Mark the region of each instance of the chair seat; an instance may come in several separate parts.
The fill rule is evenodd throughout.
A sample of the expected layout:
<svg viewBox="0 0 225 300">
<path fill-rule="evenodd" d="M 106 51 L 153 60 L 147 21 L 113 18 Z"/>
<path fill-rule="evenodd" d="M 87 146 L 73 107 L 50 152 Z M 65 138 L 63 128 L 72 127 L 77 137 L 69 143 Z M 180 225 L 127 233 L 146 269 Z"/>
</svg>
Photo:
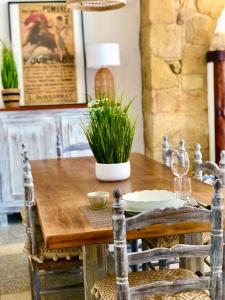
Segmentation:
<svg viewBox="0 0 225 300">
<path fill-rule="evenodd" d="M 39 263 L 44 263 L 45 260 L 50 260 L 57 261 L 62 259 L 65 260 L 70 260 L 75 257 L 79 259 L 82 255 L 82 251 L 81 247 L 66 248 L 52 249 L 48 249 L 45 244 L 43 238 L 42 232 L 40 227 L 36 227 L 37 238 L 38 246 L 38 253 L 35 255 L 31 255 L 29 250 L 28 243 L 28 239 L 25 240 L 24 251 L 25 254 L 31 259 Z"/>
<path fill-rule="evenodd" d="M 72 258 L 76 257 L 78 258 L 82 256 L 82 251 L 81 247 L 68 248 L 50 249 L 47 248 L 44 242 L 42 233 L 38 217 L 35 221 L 38 246 L 38 252 L 35 256 L 30 254 L 29 248 L 28 245 L 28 240 L 26 239 L 24 247 L 24 253 L 30 258 L 34 260 L 39 263 L 43 263 L 46 260 L 50 260 L 57 261 L 60 259 L 64 259 L 69 260 Z M 26 225 L 26 210 L 24 206 L 21 211 L 22 222 L 25 227 Z"/>
<path fill-rule="evenodd" d="M 172 235 L 170 236 L 165 236 L 161 237 L 151 238 L 146 239 L 147 242 L 151 249 L 152 248 L 157 248 L 162 247 L 171 248 L 171 247 L 176 245 L 179 244 L 179 235 Z M 209 244 L 210 240 L 210 232 L 204 232 L 203 235 L 203 243 L 204 245 Z"/>
<path fill-rule="evenodd" d="M 145 271 L 129 273 L 129 283 L 130 287 L 132 287 L 150 283 L 157 281 L 162 280 L 172 281 L 177 279 L 192 278 L 198 277 L 192 272 L 188 270 L 184 269 L 168 269 L 166 270 L 161 270 Z M 95 283 L 91 292 L 95 297 L 96 299 L 107 300 L 117 300 L 116 291 L 115 277 L 109 277 L 104 279 L 100 280 Z M 162 295 L 145 297 L 140 300 L 210 300 L 208 291 L 198 291 L 192 290 L 194 291 L 189 291 L 177 293 L 172 295 Z"/>
</svg>

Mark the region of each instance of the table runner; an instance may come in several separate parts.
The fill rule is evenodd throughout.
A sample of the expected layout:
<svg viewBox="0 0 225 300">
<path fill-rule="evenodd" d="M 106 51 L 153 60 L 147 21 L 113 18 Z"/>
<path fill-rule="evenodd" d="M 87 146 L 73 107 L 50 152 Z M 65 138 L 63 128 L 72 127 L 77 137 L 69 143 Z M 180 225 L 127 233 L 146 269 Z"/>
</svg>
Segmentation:
<svg viewBox="0 0 225 300">
<path fill-rule="evenodd" d="M 80 209 L 84 214 L 89 222 L 92 226 L 94 228 L 111 227 L 112 225 L 112 203 L 108 203 L 106 208 L 102 209 L 91 209 L 90 205 L 81 206 Z"/>
</svg>

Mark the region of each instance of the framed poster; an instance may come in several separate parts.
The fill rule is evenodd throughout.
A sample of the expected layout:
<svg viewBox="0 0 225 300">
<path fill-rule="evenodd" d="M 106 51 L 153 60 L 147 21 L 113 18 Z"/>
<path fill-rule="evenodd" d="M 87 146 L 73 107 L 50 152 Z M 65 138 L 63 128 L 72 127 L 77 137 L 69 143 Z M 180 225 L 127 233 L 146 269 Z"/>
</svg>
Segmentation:
<svg viewBox="0 0 225 300">
<path fill-rule="evenodd" d="M 67 7 L 65 2 L 59 1 L 44 1 L 40 2 L 8 2 L 11 40 L 13 51 L 18 69 L 19 83 L 21 97 L 21 101 L 20 105 L 32 106 L 33 105 L 50 105 L 86 103 L 86 87 L 85 72 L 84 49 L 82 12 L 75 10 L 71 10 Z"/>
</svg>

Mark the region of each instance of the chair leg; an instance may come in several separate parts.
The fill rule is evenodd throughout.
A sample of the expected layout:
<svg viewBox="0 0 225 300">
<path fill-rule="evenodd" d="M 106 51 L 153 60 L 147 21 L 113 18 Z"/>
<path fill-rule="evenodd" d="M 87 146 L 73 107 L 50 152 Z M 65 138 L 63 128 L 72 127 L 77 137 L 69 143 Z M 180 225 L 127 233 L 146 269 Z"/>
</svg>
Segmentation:
<svg viewBox="0 0 225 300">
<path fill-rule="evenodd" d="M 148 250 L 149 248 L 148 244 L 145 239 L 142 239 L 142 251 Z M 148 270 L 149 270 L 149 265 L 147 263 L 143 263 L 142 265 L 142 269 L 143 271 Z M 149 262 L 150 264 L 152 263 L 150 262 Z"/>
<path fill-rule="evenodd" d="M 166 259 L 164 260 L 159 260 L 159 269 L 167 269 L 167 260 Z"/>
<path fill-rule="evenodd" d="M 41 287 L 40 286 L 40 276 L 39 272 L 38 263 L 34 262 L 33 261 L 31 266 L 31 262 L 28 260 L 29 271 L 31 287 L 32 300 L 39 300 L 41 299 L 40 292 Z"/>
<path fill-rule="evenodd" d="M 131 243 L 131 252 L 138 252 L 138 240 L 132 240 Z M 137 272 L 138 270 L 138 265 L 135 265 L 131 266 L 132 273 L 133 272 Z"/>
</svg>

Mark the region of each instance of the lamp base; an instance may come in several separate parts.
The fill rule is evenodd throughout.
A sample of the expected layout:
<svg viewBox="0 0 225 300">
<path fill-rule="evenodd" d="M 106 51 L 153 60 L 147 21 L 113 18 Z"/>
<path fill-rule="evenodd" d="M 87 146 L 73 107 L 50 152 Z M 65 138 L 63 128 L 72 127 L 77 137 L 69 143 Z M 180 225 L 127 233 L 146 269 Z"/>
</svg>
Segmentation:
<svg viewBox="0 0 225 300">
<path fill-rule="evenodd" d="M 112 99 L 113 99 L 115 95 L 114 80 L 112 72 L 107 68 L 102 68 L 98 70 L 95 77 L 95 97 L 98 98 L 102 96 L 107 96 Z"/>
</svg>

